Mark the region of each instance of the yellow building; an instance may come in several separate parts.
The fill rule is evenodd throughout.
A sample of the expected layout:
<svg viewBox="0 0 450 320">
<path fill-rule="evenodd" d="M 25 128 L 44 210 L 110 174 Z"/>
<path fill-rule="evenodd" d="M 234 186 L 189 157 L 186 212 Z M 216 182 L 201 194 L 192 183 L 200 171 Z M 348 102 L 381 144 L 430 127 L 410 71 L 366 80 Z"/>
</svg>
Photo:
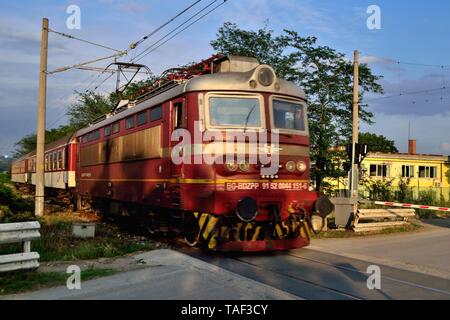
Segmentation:
<svg viewBox="0 0 450 320">
<path fill-rule="evenodd" d="M 361 164 L 361 172 L 362 180 L 372 182 L 383 179 L 391 181 L 394 192 L 402 179 L 404 182 L 409 181 L 409 187 L 412 193 L 415 197 L 421 192 L 428 191 L 433 193 L 433 197 L 437 200 L 443 197 L 448 201 L 450 197 L 450 156 L 421 154 L 416 153 L 416 140 L 410 140 L 408 153 L 369 153 Z M 339 190 L 344 190 L 348 188 L 348 179 L 345 178 L 331 183 Z M 364 192 L 364 186 L 360 186 L 361 192 Z"/>
</svg>

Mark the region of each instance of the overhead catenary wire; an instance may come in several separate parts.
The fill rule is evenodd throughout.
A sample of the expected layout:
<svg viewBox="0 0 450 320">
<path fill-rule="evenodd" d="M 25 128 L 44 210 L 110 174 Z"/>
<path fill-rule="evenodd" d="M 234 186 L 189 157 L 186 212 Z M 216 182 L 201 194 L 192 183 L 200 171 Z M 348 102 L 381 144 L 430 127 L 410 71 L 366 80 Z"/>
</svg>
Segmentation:
<svg viewBox="0 0 450 320">
<path fill-rule="evenodd" d="M 143 42 L 158 32 L 166 26 L 172 22 L 183 14 L 203 0 L 198 0 L 193 3 L 184 9 L 176 15 L 148 34 L 130 45 L 130 48 L 134 49 Z"/>
<path fill-rule="evenodd" d="M 123 56 L 127 54 L 126 50 L 125 52 L 116 53 L 116 54 L 104 57 L 99 58 L 92 60 L 76 64 L 69 66 L 61 67 L 56 69 L 52 71 L 47 72 L 47 74 L 51 75 L 52 74 L 65 71 L 83 66 L 97 62 L 114 58 L 117 58 Z"/>
<path fill-rule="evenodd" d="M 82 39 L 65 33 L 54 30 L 53 30 L 49 28 L 48 31 L 59 35 L 64 37 L 82 42 L 96 46 L 106 49 L 111 50 L 117 52 L 122 52 L 121 50 L 115 49 L 108 46 L 97 43 L 87 40 Z"/>
<path fill-rule="evenodd" d="M 124 51 L 120 51 L 110 48 L 118 52 L 117 56 L 115 55 L 111 56 L 110 58 L 119 56 L 123 56 L 128 54 L 130 50 L 134 50 L 137 46 L 162 29 L 177 18 L 203 0 L 198 0 L 196 1 L 169 20 L 138 41 L 130 45 L 130 49 Z M 212 12 L 225 3 L 228 0 L 223 0 L 223 2 L 216 6 L 211 10 L 206 13 L 197 19 L 181 30 L 149 52 L 152 52 L 163 45 L 182 32 L 200 20 L 204 17 Z M 150 48 L 163 40 L 182 26 L 191 20 L 199 14 L 218 1 L 216 0 L 206 6 L 182 24 L 153 44 Z M 102 70 L 95 70 L 101 73 L 89 84 L 85 92 L 89 92 L 91 87 L 103 74 L 107 72 L 107 67 Z M 92 91 L 95 91 L 115 74 L 116 71 L 112 72 L 104 79 L 97 85 L 96 85 Z M 88 70 L 89 68 L 84 66 L 89 63 L 82 63 L 76 65 L 70 66 L 70 68 Z M 57 123 L 61 119 L 59 116 L 53 123 Z M 83 39 L 79 39 L 84 42 L 89 43 L 89 41 Z M 95 75 L 90 75 L 86 80 L 93 77 Z M 72 37 L 77 40 L 79 38 Z M 144 55 L 145 57 L 148 53 Z M 132 59 L 130 62 L 134 61 Z M 104 60 L 109 59 L 105 58 Z"/>
<path fill-rule="evenodd" d="M 135 50 L 137 46 L 138 46 L 143 42 L 161 30 L 166 26 L 172 22 L 186 12 L 197 4 L 203 0 L 198 0 L 193 3 L 181 11 L 173 17 L 161 25 L 139 40 L 133 43 L 128 47 L 130 48 L 126 50 L 126 54 L 128 54 L 130 50 Z M 107 72 L 107 66 L 87 87 L 85 91 L 86 92 L 90 91 L 90 89 L 93 84 L 94 83 L 100 79 L 103 74 Z M 101 83 L 105 83 L 104 79 Z M 134 58 L 129 61 L 132 62 Z"/>
<path fill-rule="evenodd" d="M 176 31 L 194 18 L 217 2 L 219 0 L 214 0 L 182 23 L 148 47 L 136 56 L 129 61 L 132 62 L 136 62 L 157 49 L 172 39 L 177 35 L 184 31 L 207 15 L 214 11 L 229 0 L 224 0 L 218 5 L 214 7 L 182 29 L 180 30 L 171 37 L 164 41 L 164 42 L 160 43 L 160 42 L 167 38 L 171 34 Z M 102 76 L 103 73 L 99 74 L 97 78 L 91 83 L 86 91 L 87 92 L 89 91 L 91 86 L 95 82 Z M 94 91 L 111 77 L 107 77 L 97 86 L 92 90 Z M 159 43 L 158 47 L 153 47 Z M 187 12 L 186 8 L 183 12 Z M 145 51 L 152 49 L 148 52 Z M 191 5 L 189 8 L 193 6 Z M 143 54 L 145 52 L 147 53 Z"/>
<path fill-rule="evenodd" d="M 190 23 L 189 22 L 197 16 L 217 2 L 219 0 L 214 0 L 208 4 L 186 20 L 180 24 L 158 40 L 139 53 L 136 57 L 131 60 L 131 62 L 137 62 L 169 41 L 179 34 L 184 31 L 203 18 L 209 14 L 217 9 L 229 0 L 222 0 L 222 2 L 211 9 L 201 16 Z M 176 31 L 182 27 L 187 24 L 189 23 L 187 26 L 177 32 Z M 176 32 L 175 34 L 172 33 Z M 170 37 L 168 36 L 173 35 Z"/>
<path fill-rule="evenodd" d="M 434 88 L 422 90 L 406 92 L 404 92 L 397 94 L 383 96 L 375 98 L 367 99 L 363 99 L 362 102 L 371 102 L 380 100 L 393 98 L 405 96 L 414 95 L 425 93 L 428 93 L 437 91 L 446 90 L 450 89 L 450 88 L 443 86 L 445 87 Z"/>
<path fill-rule="evenodd" d="M 365 58 L 369 58 L 374 57 L 372 58 L 377 58 L 383 61 L 392 63 L 392 64 L 417 66 L 424 67 L 438 68 L 445 69 L 450 69 L 450 65 L 446 64 L 434 64 L 419 62 L 404 61 L 396 58 L 392 58 L 388 57 L 369 54 L 365 54 L 362 56 L 362 60 Z M 364 62 L 369 64 L 372 62 L 368 61 L 370 62 Z"/>
</svg>

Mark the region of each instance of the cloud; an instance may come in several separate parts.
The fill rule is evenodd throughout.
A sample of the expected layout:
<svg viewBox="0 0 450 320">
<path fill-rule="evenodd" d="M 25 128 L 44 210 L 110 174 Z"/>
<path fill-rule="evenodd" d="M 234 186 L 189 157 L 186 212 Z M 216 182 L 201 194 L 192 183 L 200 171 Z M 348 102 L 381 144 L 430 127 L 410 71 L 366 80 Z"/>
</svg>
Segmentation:
<svg viewBox="0 0 450 320">
<path fill-rule="evenodd" d="M 126 1 L 128 2 L 118 4 L 114 6 L 114 8 L 120 11 L 121 11 L 129 13 L 139 13 L 144 11 L 145 9 L 146 11 L 146 6 L 137 3 L 133 1 Z"/>
<path fill-rule="evenodd" d="M 361 131 L 366 132 L 372 132 L 377 134 L 381 134 L 394 141 L 401 152 L 406 152 L 408 148 L 408 133 L 410 125 L 411 137 L 417 140 L 417 149 L 419 153 L 430 154 L 446 155 L 450 154 L 450 134 L 448 131 L 448 125 L 450 122 L 450 111 L 440 115 L 418 115 L 410 114 L 409 116 L 401 115 L 396 115 L 381 113 L 377 113 L 374 118 L 375 124 L 373 125 L 361 124 Z"/>
<path fill-rule="evenodd" d="M 450 142 L 446 142 L 441 144 L 441 149 L 445 151 L 450 153 Z"/>
</svg>

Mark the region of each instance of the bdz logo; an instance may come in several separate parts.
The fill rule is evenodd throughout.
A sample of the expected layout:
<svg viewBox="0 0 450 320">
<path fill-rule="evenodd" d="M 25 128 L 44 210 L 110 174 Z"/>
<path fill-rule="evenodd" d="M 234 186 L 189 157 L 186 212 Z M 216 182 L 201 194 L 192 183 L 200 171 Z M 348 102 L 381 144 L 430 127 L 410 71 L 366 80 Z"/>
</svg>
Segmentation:
<svg viewBox="0 0 450 320">
<path fill-rule="evenodd" d="M 81 29 L 81 11 L 79 6 L 75 5 L 69 5 L 66 10 L 66 13 L 71 15 L 66 19 L 66 24 L 67 28 L 71 30 L 76 29 Z"/>
<path fill-rule="evenodd" d="M 367 14 L 371 15 L 367 18 L 367 28 L 370 30 L 380 30 L 381 28 L 381 10 L 379 6 L 375 5 L 370 5 L 367 9 Z"/>
<path fill-rule="evenodd" d="M 374 265 L 370 265 L 367 269 L 366 273 L 370 275 L 367 280 L 367 288 L 370 290 L 381 290 L 381 270 L 379 266 Z"/>
<path fill-rule="evenodd" d="M 75 265 L 72 265 L 67 268 L 66 272 L 67 274 L 71 274 L 67 280 L 66 285 L 69 290 L 80 290 L 81 288 L 81 270 L 79 266 Z"/>
</svg>

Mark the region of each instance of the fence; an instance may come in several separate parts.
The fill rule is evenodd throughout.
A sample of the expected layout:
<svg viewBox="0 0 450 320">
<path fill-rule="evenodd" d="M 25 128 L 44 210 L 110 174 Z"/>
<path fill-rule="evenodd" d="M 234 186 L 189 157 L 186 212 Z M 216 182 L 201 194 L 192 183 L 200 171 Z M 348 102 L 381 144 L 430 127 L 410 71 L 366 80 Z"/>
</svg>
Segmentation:
<svg viewBox="0 0 450 320">
<path fill-rule="evenodd" d="M 446 206 L 450 206 L 450 188 L 419 187 L 421 186 L 403 188 L 390 186 L 376 189 L 360 186 L 359 190 L 359 194 L 362 199 L 385 201 L 392 201 L 404 203 L 420 203 L 429 205 Z M 340 190 L 335 190 L 331 195 L 338 197 L 348 197 L 350 193 L 347 189 L 342 189 Z"/>
<path fill-rule="evenodd" d="M 0 224 L 0 244 L 23 243 L 23 252 L 19 253 L 4 255 L 0 255 L 0 272 L 13 271 L 27 269 L 39 268 L 39 254 L 36 252 L 31 252 L 31 241 L 34 240 L 39 239 L 40 235 L 40 226 L 39 222 L 35 221 L 33 222 L 11 223 Z"/>
</svg>

